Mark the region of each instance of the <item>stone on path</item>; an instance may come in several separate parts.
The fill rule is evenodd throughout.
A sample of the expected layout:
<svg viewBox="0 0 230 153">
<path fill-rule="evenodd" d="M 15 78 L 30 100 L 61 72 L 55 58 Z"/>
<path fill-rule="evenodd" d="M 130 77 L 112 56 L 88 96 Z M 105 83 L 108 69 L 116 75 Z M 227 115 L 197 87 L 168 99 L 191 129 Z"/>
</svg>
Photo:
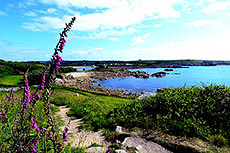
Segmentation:
<svg viewBox="0 0 230 153">
<path fill-rule="evenodd" d="M 164 148 L 158 144 L 151 141 L 148 141 L 138 136 L 131 136 L 133 137 L 129 137 L 125 138 L 125 139 L 122 143 L 123 146 L 126 147 L 135 147 L 135 149 L 136 149 L 138 153 L 173 153 L 169 151 Z"/>
<path fill-rule="evenodd" d="M 86 149 L 85 152 L 88 153 L 105 153 L 107 150 L 107 148 L 103 147 L 93 147 Z"/>
</svg>

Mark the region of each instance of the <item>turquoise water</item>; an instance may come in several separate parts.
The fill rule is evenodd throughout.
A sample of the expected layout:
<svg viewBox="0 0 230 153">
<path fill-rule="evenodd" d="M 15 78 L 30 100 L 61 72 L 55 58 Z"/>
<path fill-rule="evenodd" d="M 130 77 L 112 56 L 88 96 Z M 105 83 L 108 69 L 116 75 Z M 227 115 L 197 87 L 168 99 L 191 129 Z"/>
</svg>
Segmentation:
<svg viewBox="0 0 230 153">
<path fill-rule="evenodd" d="M 147 79 L 131 77 L 123 77 L 105 80 L 100 80 L 94 85 L 100 84 L 104 87 L 111 89 L 122 89 L 127 90 L 130 92 L 156 92 L 157 87 L 158 88 L 171 88 L 180 87 L 187 86 L 185 87 L 196 86 L 202 86 L 201 82 L 202 82 L 206 85 L 214 84 L 230 86 L 230 66 L 192 66 L 188 68 L 174 68 L 172 72 L 166 72 L 170 74 L 168 74 L 164 77 L 161 78 L 151 77 Z M 133 69 L 130 71 L 138 71 L 136 70 L 144 71 L 148 72 L 150 74 L 162 71 L 166 68 L 146 68 L 144 69 Z M 180 73 L 180 75 L 174 74 L 176 73 Z"/>
</svg>

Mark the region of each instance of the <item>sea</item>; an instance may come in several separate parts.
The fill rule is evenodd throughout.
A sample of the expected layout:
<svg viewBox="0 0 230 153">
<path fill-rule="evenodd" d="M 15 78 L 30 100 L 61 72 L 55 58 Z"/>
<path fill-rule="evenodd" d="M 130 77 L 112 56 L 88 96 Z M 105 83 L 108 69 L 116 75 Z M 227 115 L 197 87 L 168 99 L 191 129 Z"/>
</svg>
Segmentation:
<svg viewBox="0 0 230 153">
<path fill-rule="evenodd" d="M 145 78 L 126 77 L 112 78 L 105 80 L 99 80 L 93 85 L 97 85 L 100 84 L 104 87 L 110 89 L 122 89 L 128 92 L 136 93 L 149 92 L 156 92 L 158 88 L 174 88 L 181 87 L 202 86 L 202 84 L 207 85 L 215 84 L 218 85 L 224 85 L 230 87 L 230 66 L 228 65 L 220 65 L 216 66 L 191 66 L 187 68 L 173 68 L 173 71 L 163 71 L 166 69 L 164 68 L 152 68 L 134 69 L 130 69 L 130 71 L 143 71 L 147 72 L 151 74 L 158 72 L 166 72 L 167 73 L 165 77 L 158 78 L 156 77 L 151 77 L 144 79 Z"/>
</svg>

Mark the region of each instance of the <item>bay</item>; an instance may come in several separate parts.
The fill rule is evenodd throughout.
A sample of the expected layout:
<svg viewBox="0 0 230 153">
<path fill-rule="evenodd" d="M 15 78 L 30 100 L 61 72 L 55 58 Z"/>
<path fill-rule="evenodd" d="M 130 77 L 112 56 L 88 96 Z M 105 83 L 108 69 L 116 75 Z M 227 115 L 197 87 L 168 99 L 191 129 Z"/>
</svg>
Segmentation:
<svg viewBox="0 0 230 153">
<path fill-rule="evenodd" d="M 214 84 L 230 86 L 230 66 L 226 65 L 221 65 L 217 66 L 191 66 L 188 68 L 174 68 L 173 71 L 168 71 L 166 77 L 165 77 L 160 78 L 152 77 L 146 79 L 142 78 L 128 77 L 113 78 L 105 80 L 98 80 L 98 81 L 95 85 L 101 84 L 104 87 L 110 89 L 122 89 L 127 90 L 130 92 L 135 92 L 139 93 L 144 92 L 155 92 L 159 88 L 172 88 L 181 87 L 202 86 L 202 82 L 206 85 Z M 136 71 L 138 70 L 147 72 L 150 74 L 163 71 L 166 69 L 164 68 L 146 68 L 142 69 L 132 69 L 129 71 Z"/>
</svg>

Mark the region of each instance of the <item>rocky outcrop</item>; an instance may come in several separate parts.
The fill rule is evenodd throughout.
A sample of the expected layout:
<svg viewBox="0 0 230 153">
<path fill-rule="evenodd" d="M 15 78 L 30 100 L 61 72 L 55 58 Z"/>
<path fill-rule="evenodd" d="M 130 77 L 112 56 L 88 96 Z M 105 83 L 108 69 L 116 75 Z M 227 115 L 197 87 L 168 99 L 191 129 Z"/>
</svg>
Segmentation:
<svg viewBox="0 0 230 153">
<path fill-rule="evenodd" d="M 154 73 L 150 76 L 155 77 L 162 77 L 166 76 L 166 72 L 156 72 L 158 73 Z"/>
<path fill-rule="evenodd" d="M 94 92 L 99 94 L 103 94 L 115 96 L 124 97 L 135 98 L 139 96 L 137 95 L 139 94 L 135 93 L 124 92 L 124 90 L 117 90 L 119 89 L 112 90 L 104 88 L 102 85 L 95 86 L 91 85 L 96 82 L 95 78 L 100 79 L 104 79 L 108 77 L 111 77 L 113 73 L 111 72 L 91 72 L 93 73 L 85 72 L 89 75 L 88 76 L 81 72 L 79 72 L 83 75 L 78 74 L 78 72 L 74 73 L 71 73 L 64 75 L 62 79 L 59 78 L 55 80 L 55 84 L 61 86 L 73 87 L 78 89 L 83 90 Z M 120 74 L 122 74 L 122 73 L 117 72 L 114 74 L 117 74 L 116 77 L 124 76 Z M 128 72 L 127 72 L 124 74 L 129 76 L 130 71 Z"/>
<path fill-rule="evenodd" d="M 163 71 L 173 71 L 173 69 L 166 69 Z"/>
<path fill-rule="evenodd" d="M 149 78 L 150 75 L 146 72 L 142 71 L 134 71 L 133 74 L 134 77 L 139 78 Z"/>
</svg>

